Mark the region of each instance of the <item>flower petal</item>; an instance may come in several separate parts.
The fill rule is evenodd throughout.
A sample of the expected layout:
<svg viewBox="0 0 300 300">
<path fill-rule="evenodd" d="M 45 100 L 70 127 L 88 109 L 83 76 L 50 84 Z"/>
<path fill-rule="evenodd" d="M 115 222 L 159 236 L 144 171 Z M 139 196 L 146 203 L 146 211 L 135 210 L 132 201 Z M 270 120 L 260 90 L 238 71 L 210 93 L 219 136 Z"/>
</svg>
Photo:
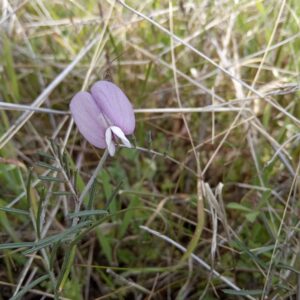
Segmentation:
<svg viewBox="0 0 300 300">
<path fill-rule="evenodd" d="M 112 138 L 112 132 L 110 127 L 106 129 L 105 134 L 105 138 L 108 151 L 110 155 L 110 156 L 114 156 L 116 148 Z"/>
<path fill-rule="evenodd" d="M 78 92 L 72 99 L 70 105 L 70 109 L 75 122 L 80 132 L 90 143 L 96 147 L 101 148 L 106 148 L 105 135 L 106 125 L 104 124 L 102 114 L 100 108 L 96 104 L 90 93 L 86 92 Z"/>
<path fill-rule="evenodd" d="M 126 137 L 124 133 L 119 127 L 115 126 L 111 126 L 110 128 L 113 133 L 118 137 L 127 148 L 132 148 L 132 146 L 130 142 Z"/>
<path fill-rule="evenodd" d="M 105 116 L 107 116 L 112 124 L 122 129 L 125 134 L 132 134 L 135 128 L 135 118 L 133 108 L 127 97 L 120 88 L 113 83 L 108 81 L 98 81 L 93 85 L 91 89 L 91 93 L 97 104 Z"/>
</svg>

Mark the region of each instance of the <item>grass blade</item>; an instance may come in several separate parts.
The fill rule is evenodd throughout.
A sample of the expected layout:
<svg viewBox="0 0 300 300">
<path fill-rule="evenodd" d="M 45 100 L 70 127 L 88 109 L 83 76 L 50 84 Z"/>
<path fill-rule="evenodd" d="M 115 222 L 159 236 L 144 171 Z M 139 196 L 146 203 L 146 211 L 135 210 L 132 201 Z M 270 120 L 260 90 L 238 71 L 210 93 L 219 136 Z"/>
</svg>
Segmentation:
<svg viewBox="0 0 300 300">
<path fill-rule="evenodd" d="M 25 215 L 29 216 L 30 215 L 29 212 L 28 212 L 24 210 L 12 208 L 6 207 L 0 207 L 0 211 L 4 211 L 6 212 L 18 214 Z"/>
<path fill-rule="evenodd" d="M 15 300 L 22 299 L 23 296 L 31 289 L 42 282 L 49 278 L 49 275 L 44 275 L 33 281 L 25 287 L 18 293 L 9 300 Z"/>
</svg>

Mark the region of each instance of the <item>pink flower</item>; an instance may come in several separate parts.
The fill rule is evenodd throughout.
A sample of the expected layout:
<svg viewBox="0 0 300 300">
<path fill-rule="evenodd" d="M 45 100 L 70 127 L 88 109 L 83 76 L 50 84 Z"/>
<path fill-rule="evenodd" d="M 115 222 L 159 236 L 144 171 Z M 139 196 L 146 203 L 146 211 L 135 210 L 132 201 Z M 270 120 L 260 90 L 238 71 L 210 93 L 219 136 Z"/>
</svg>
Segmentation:
<svg viewBox="0 0 300 300">
<path fill-rule="evenodd" d="M 127 97 L 120 88 L 113 83 L 108 81 L 98 81 L 91 87 L 91 93 L 87 92 L 78 92 L 72 99 L 70 105 L 70 109 L 75 122 L 82 135 L 94 146 L 100 148 L 107 148 L 111 156 L 113 156 L 115 152 L 115 144 L 119 139 L 122 144 L 129 148 L 132 147 L 126 136 L 132 134 L 135 128 L 135 118 L 133 108 Z"/>
</svg>

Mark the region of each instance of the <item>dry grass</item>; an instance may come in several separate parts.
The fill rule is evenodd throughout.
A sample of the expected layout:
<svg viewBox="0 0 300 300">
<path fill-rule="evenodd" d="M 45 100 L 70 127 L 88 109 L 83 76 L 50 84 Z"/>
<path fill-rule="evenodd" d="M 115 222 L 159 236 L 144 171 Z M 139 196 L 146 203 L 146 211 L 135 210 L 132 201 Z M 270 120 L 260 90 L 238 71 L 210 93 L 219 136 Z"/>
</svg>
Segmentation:
<svg viewBox="0 0 300 300">
<path fill-rule="evenodd" d="M 14 1 L 2 0 L 0 19 L 0 204 L 1 243 L 0 248 L 0 299 L 153 299 L 298 299 L 300 287 L 299 201 L 300 107 L 299 101 L 300 7 L 297 0 L 285 1 L 209 1 L 205 0 L 177 1 L 80 1 Z M 125 91 L 135 107 L 137 127 L 133 140 L 135 149 L 120 149 L 114 158 L 88 144 L 78 132 L 69 113 L 69 101 L 78 90 L 87 90 L 93 82 L 110 77 Z"/>
</svg>

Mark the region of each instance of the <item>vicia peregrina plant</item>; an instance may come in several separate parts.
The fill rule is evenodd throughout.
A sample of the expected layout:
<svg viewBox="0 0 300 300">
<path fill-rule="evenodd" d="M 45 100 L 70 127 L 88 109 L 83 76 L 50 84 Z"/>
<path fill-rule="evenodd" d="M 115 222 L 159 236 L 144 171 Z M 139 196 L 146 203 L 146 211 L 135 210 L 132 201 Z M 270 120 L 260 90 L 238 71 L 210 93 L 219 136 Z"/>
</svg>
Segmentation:
<svg viewBox="0 0 300 300">
<path fill-rule="evenodd" d="M 120 88 L 113 83 L 108 81 L 98 81 L 91 87 L 91 93 L 82 91 L 77 93 L 72 99 L 70 105 L 70 109 L 75 122 L 82 135 L 94 146 L 100 148 L 107 148 L 110 155 L 113 156 L 116 149 L 115 144 L 119 139 L 125 147 L 132 148 L 131 144 L 125 136 L 133 133 L 135 128 L 135 118 L 133 108 L 127 97 Z"/>
</svg>

